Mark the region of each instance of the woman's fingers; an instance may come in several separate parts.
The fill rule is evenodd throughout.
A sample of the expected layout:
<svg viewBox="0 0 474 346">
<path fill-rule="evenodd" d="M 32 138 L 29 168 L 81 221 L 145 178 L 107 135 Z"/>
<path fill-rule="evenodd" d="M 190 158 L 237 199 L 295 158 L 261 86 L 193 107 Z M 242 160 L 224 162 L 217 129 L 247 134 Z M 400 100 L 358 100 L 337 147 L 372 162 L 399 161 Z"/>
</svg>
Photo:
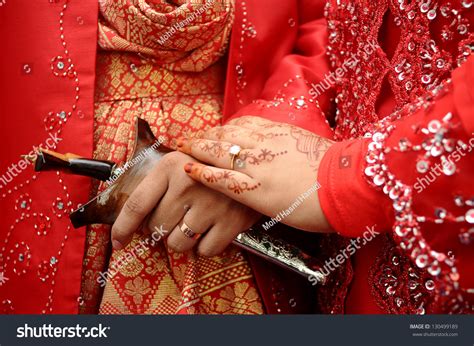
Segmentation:
<svg viewBox="0 0 474 346">
<path fill-rule="evenodd" d="M 241 157 L 246 157 L 252 154 L 251 150 L 245 149 L 241 149 L 237 158 L 233 159 L 232 155 L 230 151 L 234 144 L 228 142 L 208 140 L 206 139 L 195 139 L 187 140 L 181 139 L 178 143 L 178 150 L 179 150 L 191 156 L 200 161 L 222 168 L 232 168 L 232 160 L 235 160 L 233 169 L 238 169 L 244 171 L 245 165 L 238 163 L 243 161 L 241 160 L 236 163 L 237 159 Z"/>
<path fill-rule="evenodd" d="M 204 133 L 199 138 L 212 140 L 219 141 L 226 141 L 235 144 L 239 145 L 246 148 L 253 148 L 256 142 L 254 138 L 252 138 L 252 134 L 255 130 L 248 129 L 240 126 L 227 125 L 223 126 L 219 126 L 212 128 L 208 130 Z"/>
<path fill-rule="evenodd" d="M 275 122 L 273 122 L 264 118 L 259 117 L 255 116 L 243 116 L 231 120 L 227 122 L 226 126 L 229 125 L 242 127 L 250 129 L 258 129 L 262 126 L 271 124 Z"/>
<path fill-rule="evenodd" d="M 133 234 L 147 216 L 155 207 L 167 189 L 168 182 L 166 174 L 157 174 L 158 170 L 154 169 L 150 172 L 132 193 L 125 203 L 112 228 L 112 244 L 115 250 L 119 250 L 126 246 L 131 240 Z"/>
<path fill-rule="evenodd" d="M 249 200 L 248 197 L 253 194 L 261 188 L 260 184 L 252 178 L 245 174 L 240 172 L 208 166 L 198 163 L 187 163 L 184 168 L 185 172 L 192 178 L 213 189 L 222 193 L 235 200 L 252 208 L 252 205 L 248 204 Z"/>
<path fill-rule="evenodd" d="M 213 221 L 208 215 L 210 214 L 200 207 L 194 205 L 186 214 L 178 225 L 173 230 L 167 239 L 167 243 L 170 248 L 176 252 L 184 252 L 193 248 L 202 234 L 212 227 Z"/>
</svg>

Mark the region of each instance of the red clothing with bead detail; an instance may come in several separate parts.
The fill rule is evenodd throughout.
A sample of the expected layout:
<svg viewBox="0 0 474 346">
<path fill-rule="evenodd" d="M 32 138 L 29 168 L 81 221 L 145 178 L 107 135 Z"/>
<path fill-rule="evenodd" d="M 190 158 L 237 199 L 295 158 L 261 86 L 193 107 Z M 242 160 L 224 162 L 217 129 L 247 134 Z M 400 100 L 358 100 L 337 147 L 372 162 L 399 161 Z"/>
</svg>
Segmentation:
<svg viewBox="0 0 474 346">
<path fill-rule="evenodd" d="M 473 48 L 474 37 L 468 26 L 473 24 L 473 10 L 470 2 L 451 3 L 446 1 L 434 3 L 415 1 L 410 4 L 396 1 L 361 2 L 347 1 L 299 1 L 290 9 L 282 7 L 271 26 L 255 14 L 250 6 L 247 12 L 258 38 L 238 44 L 240 36 L 234 31 L 228 71 L 226 113 L 229 118 L 244 115 L 255 115 L 300 126 L 321 135 L 339 140 L 323 158 L 318 177 L 321 187 L 319 195 L 324 212 L 333 228 L 344 237 L 359 237 L 372 226 L 381 234 L 356 252 L 352 259 L 354 271 L 352 282 L 347 274 L 333 281 L 337 284 L 319 291 L 337 291 L 335 302 L 322 302 L 321 309 L 326 312 L 379 313 L 472 312 L 474 277 L 472 268 L 474 235 L 473 222 L 474 191 L 469 182 L 473 162 L 471 153 L 473 89 L 467 82 L 473 78 L 474 57 L 467 59 Z M 442 167 L 435 181 L 424 188 L 419 181 L 434 167 Z M 280 31 L 276 45 L 273 27 L 286 28 Z M 365 132 L 376 133 L 375 139 L 363 138 Z"/>
<path fill-rule="evenodd" d="M 376 313 L 472 312 L 472 233 L 470 227 L 473 189 L 469 182 L 473 159 L 469 149 L 462 149 L 455 167 L 443 166 L 433 182 L 426 183 L 420 179 L 444 157 L 471 143 L 473 92 L 468 82 L 473 79 L 473 57 L 464 62 L 472 49 L 473 7 L 469 1 L 405 2 L 383 0 L 375 2 L 333 1 L 327 6 L 323 0 L 237 0 L 234 27 L 230 44 L 225 103 L 225 118 L 249 114 L 293 124 L 340 141 L 325 155 L 317 178 L 321 184 L 319 195 L 325 215 L 336 231 L 345 237 L 358 237 L 369 227 L 376 225 L 381 235 L 362 248 L 334 274 L 329 286 L 318 291 L 321 297 L 332 296 L 331 300 L 320 299 L 320 310 L 326 312 Z M 9 150 L 2 152 L 1 172 L 6 172 L 10 164 L 43 142 L 51 126 L 63 128 L 63 138 L 58 149 L 88 156 L 92 153 L 92 107 L 98 10 L 96 2 L 54 2 L 48 5 L 32 3 L 27 8 L 8 0 L 0 10 L 0 27 L 7 33 L 0 65 L 2 135 Z M 85 230 L 69 231 L 67 219 L 61 214 L 65 205 L 69 209 L 88 198 L 89 181 L 82 177 L 42 175 L 29 180 L 24 172 L 2 191 L 2 240 L 8 238 L 13 247 L 2 253 L 1 262 L 15 260 L 15 275 L 21 276 L 25 268 L 31 272 L 22 284 L 0 287 L 1 313 L 38 312 L 77 313 Z M 294 312 L 292 303 L 276 308 L 270 292 L 265 287 L 266 267 L 253 266 L 268 313 Z M 24 239 L 38 244 L 33 275 Z M 68 43 L 66 48 L 57 29 L 64 15 L 72 20 L 67 21 Z M 20 223 L 32 232 L 14 233 L 15 225 Z M 426 186 L 418 193 L 415 186 L 419 178 Z M 37 229 L 50 235 L 38 241 Z M 438 86 L 449 78 L 453 80 L 438 91 Z M 365 131 L 380 134 L 364 139 Z M 45 216 L 55 215 L 51 227 Z M 392 114 L 383 124 L 371 125 Z M 28 212 L 31 206 L 43 214 Z M 297 309 L 305 303 L 298 300 Z"/>
</svg>

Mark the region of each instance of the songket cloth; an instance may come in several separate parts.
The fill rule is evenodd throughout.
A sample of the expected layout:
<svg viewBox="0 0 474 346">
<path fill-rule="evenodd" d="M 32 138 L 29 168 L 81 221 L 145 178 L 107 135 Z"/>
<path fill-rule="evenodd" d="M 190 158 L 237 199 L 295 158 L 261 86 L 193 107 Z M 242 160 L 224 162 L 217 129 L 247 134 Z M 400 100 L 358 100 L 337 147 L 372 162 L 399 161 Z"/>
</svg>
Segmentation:
<svg viewBox="0 0 474 346">
<path fill-rule="evenodd" d="M 155 135 L 165 139 L 165 145 L 174 148 L 176 138 L 221 124 L 225 70 L 225 61 L 222 57 L 226 50 L 234 14 L 234 4 L 230 1 L 154 1 L 132 0 L 126 1 L 108 0 L 100 2 L 99 32 L 98 37 L 99 48 L 96 71 L 94 138 L 94 158 L 124 163 L 132 154 L 135 135 L 135 119 L 139 117 L 148 121 Z M 172 252 L 163 241 L 149 247 L 146 240 L 149 236 L 137 231 L 131 243 L 123 250 L 110 252 L 110 226 L 94 225 L 88 231 L 82 283 L 82 312 L 108 314 L 263 314 L 263 306 L 253 278 L 252 271 L 243 253 L 232 245 L 221 255 L 211 258 L 200 257 L 193 251 L 181 254 Z M 97 277 L 108 271 L 109 277 L 102 292 Z"/>
</svg>

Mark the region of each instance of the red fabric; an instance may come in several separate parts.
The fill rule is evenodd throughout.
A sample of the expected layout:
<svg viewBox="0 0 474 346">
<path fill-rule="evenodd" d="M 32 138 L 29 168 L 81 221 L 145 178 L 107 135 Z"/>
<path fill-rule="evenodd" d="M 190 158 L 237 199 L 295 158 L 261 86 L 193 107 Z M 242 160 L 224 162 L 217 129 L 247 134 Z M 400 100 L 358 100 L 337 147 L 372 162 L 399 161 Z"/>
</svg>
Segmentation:
<svg viewBox="0 0 474 346">
<path fill-rule="evenodd" d="M 332 131 L 329 126 L 332 93 L 328 92 L 318 99 L 319 106 L 315 103 L 295 113 L 295 107 L 286 102 L 276 107 L 267 108 L 279 97 L 289 98 L 303 95 L 309 99 L 311 86 L 308 81 L 319 83 L 330 70 L 326 55 L 327 33 L 326 21 L 324 17 L 324 1 L 296 0 L 287 1 L 283 0 L 277 1 L 265 0 L 247 3 L 245 8 L 246 16 L 243 15 L 244 10 L 240 0 L 236 5 L 236 16 L 230 49 L 226 87 L 224 115 L 224 121 L 244 115 L 253 115 L 296 125 L 326 137 L 332 137 Z M 257 30 L 256 37 L 252 39 L 246 38 L 246 32 L 238 29 L 247 21 Z M 246 86 L 241 87 L 237 65 L 243 69 L 242 80 Z M 321 109 L 328 110 L 328 120 Z M 277 35 L 274 28 L 279 28 Z"/>
<path fill-rule="evenodd" d="M 393 217 L 390 201 L 380 198 L 380 194 L 369 187 L 362 173 L 365 166 L 363 154 L 366 152 L 368 139 L 356 139 L 337 143 L 333 145 L 323 158 L 318 174 L 318 180 L 325 190 L 319 194 L 320 203 L 329 222 L 333 229 L 349 237 L 356 237 L 362 235 L 368 225 L 377 225 L 376 230 L 385 230 L 390 228 Z"/>
<path fill-rule="evenodd" d="M 58 112 L 71 112 L 62 128 L 58 150 L 64 152 L 72 151 L 85 156 L 90 156 L 92 151 L 93 90 L 94 84 L 97 17 L 97 3 L 93 1 L 79 2 L 56 2 L 7 1 L 0 9 L 0 30 L 3 34 L 0 60 L 0 129 L 3 142 L 0 169 L 0 176 L 4 177 L 9 167 L 21 159 L 20 155 L 26 154 L 46 141 L 58 129 L 46 130 L 44 121 L 52 111 L 53 124 L 58 125 Z M 0 235 L 2 242 L 0 269 L 8 279 L 0 288 L 0 313 L 77 313 L 85 232 L 84 228 L 67 231 L 70 221 L 66 215 L 59 216 L 53 212 L 56 198 L 61 198 L 64 203 L 64 209 L 72 209 L 89 197 L 89 179 L 64 175 L 61 182 L 55 172 L 43 172 L 33 179 L 33 168 L 30 164 L 19 174 L 0 189 L 1 224 Z M 51 67 L 52 59 L 58 56 L 69 57 L 74 65 L 70 70 L 69 77 L 55 76 Z M 41 221 L 36 217 L 40 212 L 51 219 L 51 228 L 44 228 L 48 235 L 38 235 L 34 225 L 40 225 Z M 43 261 L 47 263 L 42 274 L 51 272 L 44 282 L 39 279 L 39 267 Z M 64 31 L 60 32 L 60 19 L 64 20 Z M 50 265 L 51 257 L 55 257 L 57 263 Z M 74 72 L 77 73 L 78 84 L 75 83 Z M 69 66 L 66 60 L 62 73 Z M 18 204 L 25 200 L 24 209 Z M 62 44 L 61 33 L 67 46 Z M 11 225 L 16 225 L 11 233 Z M 21 251 L 24 257 L 20 260 Z M 78 89 L 76 101 L 76 85 Z"/>
<path fill-rule="evenodd" d="M 335 144 L 325 156 L 321 164 L 318 178 L 322 185 L 327 187 L 319 192 L 321 205 L 331 225 L 341 234 L 352 237 L 361 236 L 367 225 L 376 223 L 378 231 L 389 230 L 393 221 L 392 210 L 388 197 L 368 185 L 363 175 L 365 156 L 367 152 L 367 140 L 362 139 Z M 454 72 L 453 92 L 438 100 L 428 112 L 422 110 L 411 116 L 395 122 L 398 131 L 391 136 L 390 142 L 396 144 L 401 137 L 414 141 L 423 134 L 409 136 L 415 124 L 427 124 L 430 119 L 439 119 L 450 111 L 456 116 L 454 122 L 459 121 L 465 127 L 458 130 L 455 138 L 467 141 L 473 136 L 472 110 L 474 106 L 472 95 L 473 88 L 467 84 L 474 78 L 474 57 L 471 57 L 465 64 Z M 459 163 L 460 173 L 452 178 L 440 178 L 416 200 L 418 213 L 432 215 L 434 206 L 445 206 L 447 210 L 456 213 L 456 209 L 449 203 L 452 196 L 463 192 L 473 194 L 470 174 L 474 168 L 474 161 L 466 158 Z M 457 228 L 447 226 L 439 229 L 426 230 L 427 237 L 437 250 L 452 251 L 457 254 L 458 269 L 460 273 L 462 286 L 466 288 L 473 287 L 474 281 L 471 264 L 474 259 L 472 249 L 459 243 Z M 366 302 L 371 301 L 370 290 L 362 288 L 367 285 L 367 280 L 363 279 L 372 263 L 366 259 L 374 259 L 380 249 L 373 244 L 356 255 L 356 267 L 360 275 L 356 275 L 352 290 L 348 298 L 347 313 L 376 312 L 378 310 L 367 310 Z M 414 159 L 407 165 L 407 154 L 395 159 L 390 162 L 394 172 L 402 176 L 408 181 L 416 181 L 417 174 L 413 166 Z M 355 163 L 351 167 L 343 168 L 335 164 L 346 156 L 351 156 L 351 162 Z M 357 209 L 357 217 L 353 216 Z"/>
<path fill-rule="evenodd" d="M 405 13 L 390 1 L 369 4 L 370 10 L 364 12 L 366 6 L 346 0 L 339 6 L 332 2 L 332 9 L 327 11 L 332 26 L 329 45 L 327 23 L 323 16 L 324 1 L 283 2 L 277 6 L 272 2 L 261 1 L 249 4 L 243 10 L 249 14 L 244 21 L 237 4 L 236 29 L 243 25 L 244 31 L 234 30 L 229 55 L 225 111 L 226 120 L 248 114 L 296 125 L 330 138 L 334 136 L 327 123 L 334 123 L 334 88 L 330 88 L 316 99 L 312 98 L 310 86 L 318 83 L 330 69 L 326 53 L 331 53 L 334 70 L 350 52 L 345 48 L 373 40 L 381 44 L 372 57 L 362 62 L 363 66 L 347 73 L 335 87 L 339 91 L 346 90 L 346 97 L 339 99 L 336 132 L 339 139 L 361 136 L 376 121 L 425 95 L 427 84 L 422 79 L 424 71 L 419 69 L 407 79 L 408 73 L 399 79 L 392 71 L 405 59 L 414 59 L 407 47 L 410 39 L 428 45 L 432 36 L 438 40 L 445 20 L 440 14 L 431 25 L 419 8 L 414 8 L 416 20 L 409 22 Z M 323 159 L 318 179 L 322 185 L 319 194 L 324 212 L 335 230 L 348 237 L 360 236 L 368 226 L 376 224 L 376 230 L 387 233 L 392 226 L 393 212 L 390 199 L 369 185 L 364 173 L 368 139 L 357 139 L 336 144 Z M 346 313 L 373 313 L 390 312 L 423 313 L 424 305 L 400 303 L 401 308 L 387 305 L 374 280 L 386 265 L 380 260 L 390 261 L 389 254 L 396 253 L 398 271 L 403 267 L 407 273 L 411 262 L 398 251 L 390 239 L 379 237 L 352 257 L 355 273 L 346 302 Z M 469 83 L 472 79 L 472 61 L 453 73 L 454 93 L 435 103 L 435 108 L 426 114 L 422 111 L 398 123 L 399 128 L 392 134 L 391 145 L 403 137 L 413 137 L 413 125 L 426 126 L 431 117 L 439 118 L 448 111 L 457 111 L 454 122 L 460 119 L 466 130 L 472 128 L 472 88 Z M 467 158 L 459 167 L 460 175 L 437 180 L 435 190 L 427 189 L 429 193 L 417 212 L 432 214 L 436 206 L 452 204 L 452 197 L 436 197 L 442 191 L 472 193 L 468 180 L 471 167 Z M 440 226 L 439 237 L 431 230 L 424 231 L 426 237 L 437 250 L 447 251 L 451 245 L 459 256 L 463 288 L 472 287 L 472 272 L 467 265 L 473 261 L 467 253 L 472 247 L 460 245 L 455 231 Z M 449 77 L 458 53 L 473 34 L 468 34 L 464 37 L 456 37 L 437 52 L 434 59 L 443 59 L 444 65 L 431 75 L 431 80 L 440 82 Z M 393 158 L 393 169 L 403 177 L 414 176 L 415 156 L 404 155 Z M 258 32 L 252 40 L 244 37 L 247 22 Z M 295 99 L 303 98 L 309 107 L 302 109 L 295 107 Z M 408 277 L 400 278 L 404 291 L 409 299 Z M 472 10 L 466 10 L 461 14 L 466 22 L 472 22 Z M 429 284 L 430 277 L 417 272 L 421 285 Z M 371 76 L 359 83 L 358 74 L 372 72 Z M 358 115 L 358 104 L 366 106 L 366 115 Z M 265 6 L 273 8 L 264 17 L 259 15 Z M 397 16 L 404 16 L 401 26 L 394 25 Z M 465 138 L 467 133 L 456 131 L 456 138 Z M 418 60 L 414 69 L 423 63 L 417 54 Z M 427 291 L 425 304 L 432 298 Z M 413 81 L 413 85 L 405 86 L 407 80 Z M 402 115 L 406 116 L 414 112 L 407 111 Z M 353 101 L 352 105 L 345 107 L 349 101 Z M 389 78 L 383 76 L 391 71 Z M 261 273 L 256 272 L 257 280 Z M 392 296 L 391 303 L 396 304 Z"/>
<path fill-rule="evenodd" d="M 0 59 L 0 107 L 2 136 L 6 150 L 2 151 L 1 172 L 5 172 L 19 157 L 45 141 L 48 135 L 43 122 L 50 111 L 57 126 L 57 113 L 63 110 L 72 114 L 64 125 L 58 151 L 73 151 L 89 157 L 92 151 L 92 103 L 97 26 L 97 4 L 93 2 L 33 2 L 8 1 L 0 9 L 0 28 L 10 34 L 4 38 L 4 53 Z M 328 123 L 334 123 L 334 90 L 328 90 L 315 100 L 310 93 L 312 83 L 317 84 L 330 69 L 327 57 L 328 33 L 324 10 L 324 1 L 304 0 L 261 0 L 252 2 L 236 1 L 236 16 L 230 49 L 226 90 L 225 119 L 246 114 L 257 115 L 294 124 L 328 137 L 334 137 Z M 9 280 L 0 287 L 0 311 L 20 313 L 37 312 L 76 313 L 85 230 L 71 230 L 63 249 L 61 245 L 66 234 L 68 219 L 52 212 L 57 197 L 63 198 L 69 209 L 88 198 L 89 184 L 88 179 L 66 176 L 61 183 L 55 173 L 43 173 L 34 181 L 30 167 L 1 189 L 2 227 L 0 236 L 8 241 L 1 251 L 0 270 Z M 382 217 L 370 207 L 378 204 L 387 215 L 387 197 L 368 185 L 361 173 L 365 152 L 363 145 L 343 143 L 334 147 L 324 160 L 319 179 L 326 180 L 329 187 L 319 190 L 324 210 L 331 224 L 341 233 L 353 236 L 359 234 L 354 228 L 377 220 L 388 231 Z M 390 145 L 402 137 L 412 135 L 411 122 L 421 122 L 424 126 L 431 117 L 438 117 L 450 109 L 465 129 L 455 129 L 455 136 L 465 138 L 472 130 L 472 78 L 473 64 L 472 59 L 453 74 L 454 92 L 446 96 L 424 115 L 423 111 L 398 123 L 396 131 L 391 134 Z M 383 310 L 384 296 L 369 291 L 373 288 L 369 267 L 383 246 L 374 241 L 354 255 L 355 277 L 347 298 L 346 312 L 389 312 L 387 305 Z M 444 197 L 446 191 L 472 193 L 468 172 L 472 171 L 472 160 L 465 159 L 459 168 L 461 173 L 454 179 L 439 179 L 426 192 L 426 198 L 417 201 L 422 209 L 432 211 L 435 205 L 442 204 L 449 210 L 453 199 Z M 443 250 L 455 245 L 463 287 L 472 287 L 472 247 L 463 247 L 451 240 L 454 235 L 445 227 L 424 232 L 431 244 Z M 377 112 L 379 119 L 424 93 L 418 90 L 410 95 L 400 92 L 396 99 L 384 83 L 379 100 L 371 105 Z M 389 56 L 395 55 L 401 29 L 388 24 L 377 38 Z M 68 54 L 75 66 L 65 65 L 79 77 L 79 99 L 74 110 L 75 88 L 74 77 L 56 77 L 58 59 Z M 34 230 L 34 212 L 49 216 L 53 224 L 47 236 L 38 236 Z M 51 276 L 43 283 L 38 276 L 38 266 L 44 261 L 49 262 L 53 256 L 60 261 L 50 268 L 58 267 L 54 281 Z M 394 157 L 391 163 L 397 173 L 410 179 L 414 163 L 407 169 L 407 158 Z M 329 167 L 339 167 L 337 154 L 346 152 L 353 156 L 351 167 L 329 172 Z M 16 245 L 21 241 L 27 243 L 30 249 L 29 266 L 20 261 Z M 369 17 L 382 18 L 389 2 L 366 4 L 380 7 L 375 11 L 368 11 Z M 64 35 L 67 47 L 67 54 L 62 43 L 59 23 L 61 10 L 64 10 Z M 23 234 L 8 231 L 17 218 Z M 344 220 L 344 215 L 349 215 L 351 204 L 359 220 Z M 438 75 L 442 80 L 450 76 L 449 65 Z M 265 283 L 265 272 L 256 274 L 260 284 Z M 374 121 L 371 113 L 369 117 L 356 119 L 361 123 Z M 345 194 L 354 190 L 361 198 L 351 196 L 345 201 Z M 368 19 L 360 12 L 355 24 Z M 26 182 L 30 180 L 27 197 L 23 196 Z M 335 183 L 332 173 L 341 178 L 341 185 Z M 23 210 L 20 201 L 30 205 L 30 210 Z M 296 107 L 298 98 L 308 107 Z M 433 30 L 439 30 L 441 25 L 433 25 Z M 335 199 L 330 208 L 327 202 Z M 338 124 L 345 119 L 339 116 Z M 413 31 L 408 37 L 417 36 Z M 392 86 L 398 83 L 392 78 Z"/>
</svg>

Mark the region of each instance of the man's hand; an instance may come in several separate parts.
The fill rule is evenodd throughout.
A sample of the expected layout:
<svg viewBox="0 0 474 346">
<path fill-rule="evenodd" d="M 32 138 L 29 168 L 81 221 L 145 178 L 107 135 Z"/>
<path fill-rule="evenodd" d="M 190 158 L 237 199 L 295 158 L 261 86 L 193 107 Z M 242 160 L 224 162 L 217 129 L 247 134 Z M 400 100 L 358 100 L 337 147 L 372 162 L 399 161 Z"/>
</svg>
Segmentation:
<svg viewBox="0 0 474 346">
<path fill-rule="evenodd" d="M 198 253 L 207 256 L 217 255 L 227 247 L 237 235 L 252 226 L 260 218 L 259 214 L 220 193 L 207 188 L 191 179 L 183 170 L 184 164 L 190 161 L 197 162 L 186 154 L 178 152 L 173 152 L 166 155 L 150 172 L 130 196 L 124 206 L 112 228 L 112 244 L 115 249 L 121 249 L 129 243 L 134 232 L 142 225 L 145 229 L 153 231 L 154 227 L 163 228 L 172 231 L 167 239 L 168 246 L 174 251 L 183 252 L 191 249 L 197 244 L 198 240 L 185 235 L 180 227 L 184 222 L 194 233 L 203 235 L 198 244 Z"/>
</svg>

